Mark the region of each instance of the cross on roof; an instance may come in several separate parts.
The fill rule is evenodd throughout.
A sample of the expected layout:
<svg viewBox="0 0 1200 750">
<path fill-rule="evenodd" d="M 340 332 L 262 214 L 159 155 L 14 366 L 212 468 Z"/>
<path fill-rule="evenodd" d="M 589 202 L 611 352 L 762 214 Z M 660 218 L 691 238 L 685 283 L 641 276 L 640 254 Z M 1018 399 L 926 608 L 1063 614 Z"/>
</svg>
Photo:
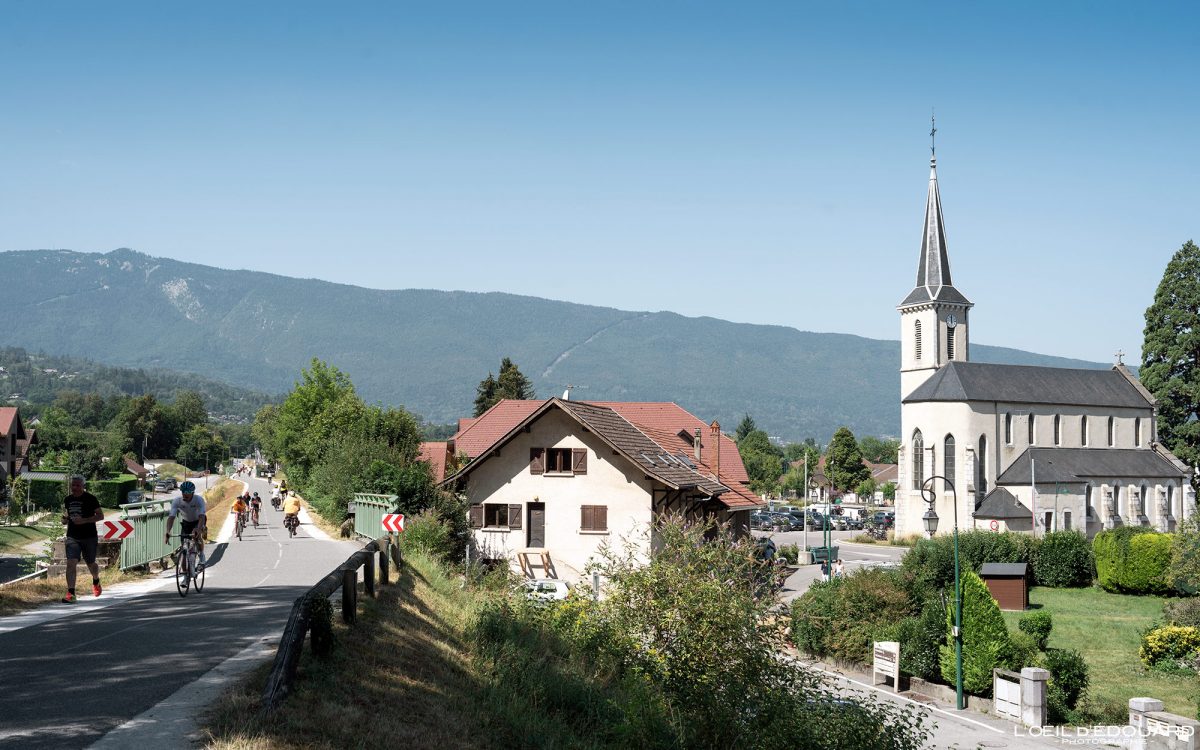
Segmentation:
<svg viewBox="0 0 1200 750">
<path fill-rule="evenodd" d="M 1126 354 L 1120 349 L 1115 353 L 1116 361 L 1117 365 L 1123 364 L 1123 356 Z"/>
<path fill-rule="evenodd" d="M 935 116 L 931 111 L 931 130 L 930 134 L 931 138 L 931 156 L 935 156 L 935 145 L 936 125 Z"/>
</svg>

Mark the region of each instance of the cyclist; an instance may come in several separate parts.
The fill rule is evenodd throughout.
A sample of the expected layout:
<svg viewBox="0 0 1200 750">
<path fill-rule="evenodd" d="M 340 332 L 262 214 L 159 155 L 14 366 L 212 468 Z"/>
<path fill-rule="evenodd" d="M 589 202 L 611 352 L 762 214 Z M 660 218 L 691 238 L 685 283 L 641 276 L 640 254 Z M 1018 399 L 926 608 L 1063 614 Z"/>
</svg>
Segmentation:
<svg viewBox="0 0 1200 750">
<path fill-rule="evenodd" d="M 244 525 L 245 521 L 245 513 L 249 506 L 244 496 L 237 496 L 232 504 L 230 513 L 238 514 Z"/>
<path fill-rule="evenodd" d="M 252 522 L 256 528 L 259 524 L 261 505 L 262 502 L 258 492 L 254 492 L 250 502 Z"/>
<path fill-rule="evenodd" d="M 280 510 L 281 506 L 282 499 L 279 491 L 277 488 L 273 490 L 271 500 L 272 505 L 276 510 Z"/>
<path fill-rule="evenodd" d="M 291 523 L 298 523 L 298 515 L 300 508 L 300 499 L 293 494 L 284 501 L 284 521 L 285 529 Z"/>
<path fill-rule="evenodd" d="M 206 503 L 203 496 L 195 493 L 195 484 L 188 479 L 180 485 L 181 496 L 173 500 L 169 511 L 165 535 L 165 543 L 169 545 L 172 529 L 177 515 L 182 515 L 181 528 L 181 536 L 195 535 L 199 554 L 199 566 L 202 570 L 206 563 L 204 548 L 206 530 Z"/>
<path fill-rule="evenodd" d="M 288 489 L 286 479 L 282 479 L 280 483 L 279 488 L 280 494 L 281 492 L 281 497 L 286 498 L 288 494 Z"/>
</svg>

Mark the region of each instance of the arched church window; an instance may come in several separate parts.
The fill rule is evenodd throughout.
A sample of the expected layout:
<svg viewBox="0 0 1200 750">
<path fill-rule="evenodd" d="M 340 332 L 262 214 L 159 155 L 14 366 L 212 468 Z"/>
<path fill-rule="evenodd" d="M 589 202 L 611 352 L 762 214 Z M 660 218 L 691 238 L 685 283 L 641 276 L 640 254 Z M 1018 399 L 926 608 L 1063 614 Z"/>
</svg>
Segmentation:
<svg viewBox="0 0 1200 750">
<path fill-rule="evenodd" d="M 914 431 L 912 443 L 912 489 L 916 490 L 920 490 L 924 477 L 924 447 L 922 434 L 919 429 Z"/>
<path fill-rule="evenodd" d="M 1034 414 L 1030 413 L 1027 427 L 1028 433 L 1028 442 L 1030 446 L 1036 445 L 1036 418 Z"/>
<path fill-rule="evenodd" d="M 1093 488 L 1090 484 L 1085 487 L 1084 497 L 1085 501 L 1085 521 L 1096 516 L 1093 507 Z"/>
<path fill-rule="evenodd" d="M 1140 490 L 1138 494 L 1137 509 L 1136 507 L 1138 517 L 1146 516 L 1146 506 L 1147 488 L 1144 483 L 1140 486 Z"/>
<path fill-rule="evenodd" d="M 1085 447 L 1089 445 L 1089 437 L 1088 432 L 1089 428 L 1087 415 L 1083 415 L 1081 418 L 1081 445 Z"/>
<path fill-rule="evenodd" d="M 1054 415 L 1053 428 L 1053 442 L 1055 446 L 1061 445 L 1061 415 Z"/>
<path fill-rule="evenodd" d="M 916 320 L 914 323 L 915 338 L 914 336 L 915 346 L 915 357 L 918 361 L 922 358 L 922 325 L 920 320 Z"/>
<path fill-rule="evenodd" d="M 976 465 L 977 469 L 976 485 L 977 491 L 977 497 L 980 501 L 987 494 L 987 443 L 986 436 L 981 435 L 979 439 Z"/>
<path fill-rule="evenodd" d="M 1141 418 L 1135 418 L 1134 423 L 1134 446 L 1141 446 L 1142 442 L 1141 429 L 1141 425 L 1142 421 Z"/>
<path fill-rule="evenodd" d="M 1005 443 L 1008 445 L 1012 445 L 1013 441 L 1013 416 L 1010 412 L 1005 414 Z"/>
<path fill-rule="evenodd" d="M 946 435 L 944 442 L 944 467 L 943 476 L 950 481 L 951 484 L 956 486 L 955 469 L 955 441 L 953 435 Z"/>
<path fill-rule="evenodd" d="M 1107 428 L 1107 443 L 1110 448 L 1114 445 L 1115 435 L 1115 418 L 1110 416 L 1108 419 Z"/>
</svg>

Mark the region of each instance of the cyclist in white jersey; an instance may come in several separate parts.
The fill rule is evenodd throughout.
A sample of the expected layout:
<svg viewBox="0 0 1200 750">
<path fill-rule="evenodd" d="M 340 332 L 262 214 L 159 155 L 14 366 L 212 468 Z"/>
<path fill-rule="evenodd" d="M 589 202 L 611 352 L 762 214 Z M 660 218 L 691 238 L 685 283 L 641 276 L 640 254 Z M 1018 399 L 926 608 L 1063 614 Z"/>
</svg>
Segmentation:
<svg viewBox="0 0 1200 750">
<path fill-rule="evenodd" d="M 203 496 L 195 493 L 195 484 L 190 481 L 185 481 L 180 485 L 181 497 L 174 499 L 169 510 L 165 536 L 165 542 L 169 545 L 172 528 L 177 515 L 181 515 L 181 534 L 185 536 L 191 534 L 195 535 L 199 552 L 199 563 L 201 568 L 205 566 L 204 544 L 206 532 L 206 503 Z"/>
</svg>

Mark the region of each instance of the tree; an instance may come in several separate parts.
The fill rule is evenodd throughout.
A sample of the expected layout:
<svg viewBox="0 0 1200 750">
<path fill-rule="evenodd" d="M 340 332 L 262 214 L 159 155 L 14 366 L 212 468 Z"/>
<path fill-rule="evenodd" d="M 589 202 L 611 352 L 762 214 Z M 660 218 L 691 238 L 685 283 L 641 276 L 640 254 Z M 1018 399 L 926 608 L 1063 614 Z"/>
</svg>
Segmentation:
<svg viewBox="0 0 1200 750">
<path fill-rule="evenodd" d="M 829 446 L 826 456 L 825 474 L 834 490 L 848 491 L 870 476 L 870 471 L 863 463 L 862 455 L 853 434 L 848 428 L 843 426 L 836 431 Z"/>
<path fill-rule="evenodd" d="M 894 502 L 897 487 L 894 482 L 889 481 L 883 485 L 880 489 L 883 495 L 884 499 L 890 502 Z"/>
<path fill-rule="evenodd" d="M 194 425 L 183 434 L 176 456 L 178 462 L 187 467 L 194 469 L 200 468 L 211 470 L 223 461 L 226 455 L 225 445 L 218 435 L 210 428 L 204 425 Z"/>
<path fill-rule="evenodd" d="M 798 461 L 809 456 L 815 456 L 819 457 L 822 451 L 820 446 L 814 438 L 808 437 L 801 443 L 790 443 L 785 446 L 784 451 L 784 457 L 789 463 Z M 810 469 L 817 465 L 813 464 Z"/>
<path fill-rule="evenodd" d="M 536 398 L 532 383 L 509 357 L 504 357 L 501 362 L 499 376 L 495 377 L 489 372 L 488 376 L 478 384 L 474 408 L 474 416 L 479 417 L 501 399 L 527 400 Z"/>
<path fill-rule="evenodd" d="M 1172 257 L 1156 290 L 1153 302 L 1146 310 L 1141 375 L 1142 384 L 1157 398 L 1158 439 L 1189 467 L 1200 463 L 1200 422 L 1195 418 L 1200 412 L 1200 248 L 1190 239 Z M 1200 474 L 1192 478 L 1193 487 L 1200 489 Z"/>
<path fill-rule="evenodd" d="M 777 489 L 780 477 L 784 470 L 783 451 L 772 443 L 764 431 L 756 430 L 747 434 L 738 444 L 738 450 L 751 481 L 750 485 L 752 490 L 758 493 L 772 493 Z"/>
<path fill-rule="evenodd" d="M 976 573 L 968 570 L 961 576 L 962 594 L 963 681 L 965 692 L 980 695 L 986 695 L 992 688 L 993 672 L 1010 649 L 1010 637 L 1002 614 L 986 585 Z M 955 619 L 953 596 L 951 591 L 946 612 L 947 645 L 940 648 L 940 662 L 942 678 L 949 684 L 955 684 L 957 675 L 956 650 L 952 634 Z"/>
<path fill-rule="evenodd" d="M 322 418 L 323 412 L 346 395 L 353 396 L 355 392 L 349 377 L 333 366 L 313 357 L 309 370 L 302 370 L 300 382 L 295 385 L 277 411 L 273 423 L 272 443 L 277 457 L 285 462 L 302 483 L 308 472 L 319 458 L 322 446 L 320 438 L 342 420 L 335 418 Z"/>
<path fill-rule="evenodd" d="M 202 396 L 195 391 L 185 390 L 178 393 L 171 405 L 164 410 L 166 419 L 176 433 L 181 436 L 191 428 L 200 425 L 208 424 L 208 412 Z"/>
<path fill-rule="evenodd" d="M 735 432 L 737 442 L 740 443 L 750 434 L 754 432 L 758 429 L 753 418 L 747 413 L 738 425 Z"/>
<path fill-rule="evenodd" d="M 860 501 L 870 502 L 873 498 L 877 488 L 877 484 L 873 478 L 869 477 L 859 482 L 854 491 Z"/>
<path fill-rule="evenodd" d="M 859 440 L 859 447 L 864 459 L 874 463 L 881 463 L 894 464 L 898 462 L 898 451 L 901 441 L 894 439 L 883 439 L 873 436 L 867 436 Z"/>
</svg>

